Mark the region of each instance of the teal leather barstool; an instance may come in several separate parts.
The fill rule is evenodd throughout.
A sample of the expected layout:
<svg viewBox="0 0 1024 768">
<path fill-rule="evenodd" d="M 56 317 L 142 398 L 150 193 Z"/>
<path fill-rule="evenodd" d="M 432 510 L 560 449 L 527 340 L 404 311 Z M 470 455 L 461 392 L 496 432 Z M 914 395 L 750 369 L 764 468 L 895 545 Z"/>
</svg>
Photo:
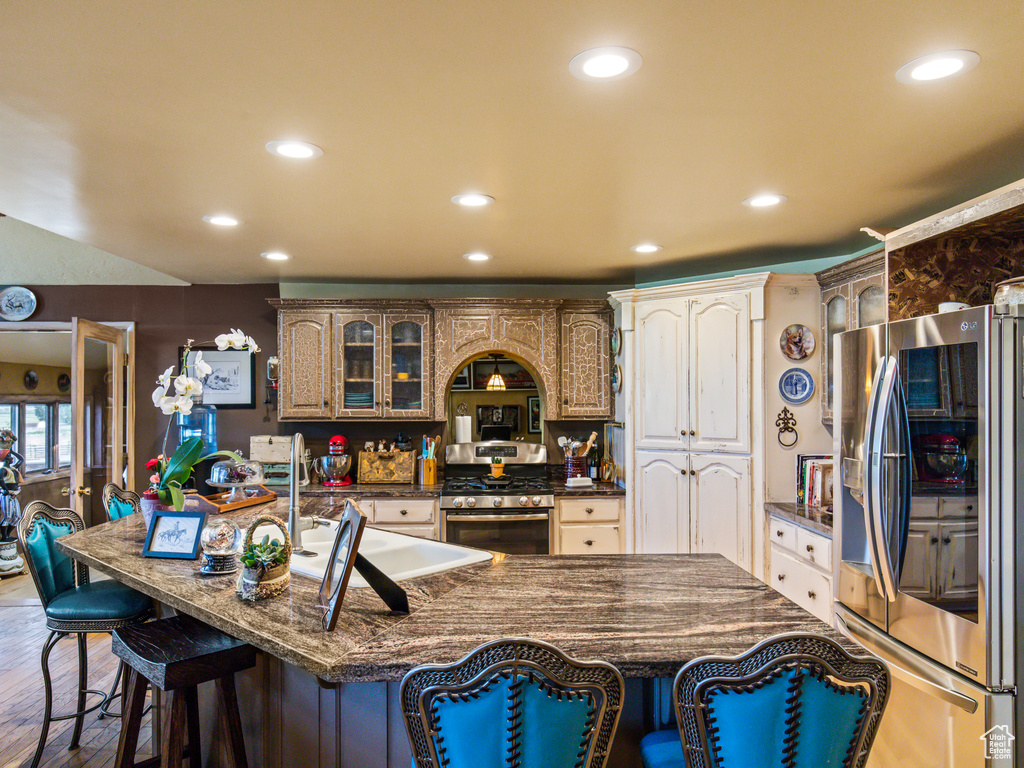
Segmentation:
<svg viewBox="0 0 1024 768">
<path fill-rule="evenodd" d="M 103 711 L 112 694 L 88 689 L 86 634 L 97 632 L 111 632 L 117 628 L 144 621 L 152 615 L 152 601 L 147 597 L 115 581 L 90 582 L 88 569 L 57 549 L 56 542 L 60 537 L 85 529 L 84 520 L 73 510 L 56 508 L 42 501 L 32 501 L 25 509 L 18 527 L 18 535 L 31 574 L 45 611 L 47 628 L 51 630 L 42 650 L 41 659 L 45 697 L 44 718 L 37 748 L 30 767 L 36 768 L 40 761 L 51 722 L 75 718 L 75 723 L 69 749 L 78 747 L 85 715 L 97 709 Z M 59 716 L 52 715 L 52 688 L 48 662 L 51 651 L 59 640 L 72 635 L 77 638 L 79 671 L 77 711 Z M 86 697 L 91 694 L 101 696 L 101 701 L 86 708 Z"/>
<path fill-rule="evenodd" d="M 112 483 L 107 483 L 102 490 L 102 504 L 109 521 L 113 521 L 141 511 L 141 498 L 133 492 L 123 489 Z"/>
<path fill-rule="evenodd" d="M 400 700 L 413 750 L 413 768 L 518 768 L 543 765 L 547 768 L 604 768 L 621 711 L 624 684 L 620 673 L 608 663 L 576 661 L 549 644 L 524 638 L 506 638 L 487 643 L 452 665 L 425 665 L 408 672 L 401 684 Z"/>
<path fill-rule="evenodd" d="M 640 741 L 643 768 L 774 768 L 778 766 L 816 766 L 834 768 L 858 768 L 865 763 L 891 689 L 888 668 L 879 659 L 854 657 L 829 638 L 803 634 L 783 634 L 767 640 L 738 657 L 702 657 L 684 665 L 675 678 L 673 697 L 679 729 L 653 732 Z"/>
</svg>

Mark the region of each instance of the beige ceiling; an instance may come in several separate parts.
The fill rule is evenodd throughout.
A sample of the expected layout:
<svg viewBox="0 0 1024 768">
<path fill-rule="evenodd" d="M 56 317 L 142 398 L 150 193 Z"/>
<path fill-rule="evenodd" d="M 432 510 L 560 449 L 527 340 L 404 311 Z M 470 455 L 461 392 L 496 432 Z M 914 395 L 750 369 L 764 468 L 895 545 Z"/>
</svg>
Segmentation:
<svg viewBox="0 0 1024 768">
<path fill-rule="evenodd" d="M 4 0 L 0 25 L 0 212 L 190 282 L 249 282 L 269 280 L 515 281 L 608 280 L 834 255 L 870 245 L 859 226 L 897 226 L 1024 176 L 1024 13 L 1020 4 L 957 0 L 879 3 L 724 0 L 714 3 L 630 2 L 330 2 L 210 0 L 201 3 Z M 569 74 L 568 61 L 583 49 L 613 43 L 639 50 L 644 64 L 633 77 L 606 83 L 580 82 Z M 894 72 L 910 59 L 954 47 L 978 51 L 979 67 L 960 78 L 913 87 L 897 83 Z M 300 137 L 324 147 L 324 157 L 303 163 L 272 157 L 263 148 L 268 139 Z M 739 205 L 748 196 L 770 188 L 790 197 L 779 209 L 755 211 Z M 448 198 L 470 189 L 493 195 L 498 203 L 484 210 L 459 210 Z M 217 231 L 200 217 L 223 210 L 245 220 L 236 231 Z M 634 256 L 628 247 L 648 239 L 665 246 L 654 256 Z M 294 254 L 284 266 L 264 261 L 258 253 L 275 248 Z M 479 248 L 495 254 L 490 264 L 468 264 L 460 255 Z"/>
</svg>

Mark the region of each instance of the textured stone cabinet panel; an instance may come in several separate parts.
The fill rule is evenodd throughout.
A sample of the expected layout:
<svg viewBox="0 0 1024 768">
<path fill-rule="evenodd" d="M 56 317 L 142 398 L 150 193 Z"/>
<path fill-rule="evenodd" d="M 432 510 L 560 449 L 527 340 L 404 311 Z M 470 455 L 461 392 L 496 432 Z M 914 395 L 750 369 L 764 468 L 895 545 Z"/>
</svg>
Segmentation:
<svg viewBox="0 0 1024 768">
<path fill-rule="evenodd" d="M 279 315 L 279 336 L 278 345 L 280 361 L 279 402 L 279 417 L 283 419 L 296 418 L 331 418 L 333 414 L 333 365 L 332 312 L 300 312 L 282 311 Z"/>
<path fill-rule="evenodd" d="M 561 378 L 562 399 L 561 412 L 563 418 L 574 417 L 611 418 L 610 360 L 610 313 L 585 313 L 565 312 L 561 319 L 561 345 L 562 349 Z"/>
</svg>

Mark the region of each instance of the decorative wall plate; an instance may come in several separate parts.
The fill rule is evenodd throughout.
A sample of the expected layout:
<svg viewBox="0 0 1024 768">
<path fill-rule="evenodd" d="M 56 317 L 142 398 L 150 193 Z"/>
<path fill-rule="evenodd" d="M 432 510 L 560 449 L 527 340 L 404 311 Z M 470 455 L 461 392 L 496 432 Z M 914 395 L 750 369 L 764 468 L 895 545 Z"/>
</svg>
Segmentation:
<svg viewBox="0 0 1024 768">
<path fill-rule="evenodd" d="M 622 370 L 621 365 L 615 364 L 612 369 L 611 376 L 611 385 L 613 393 L 617 394 L 621 392 L 622 386 Z"/>
<path fill-rule="evenodd" d="M 19 286 L 11 286 L 0 291 L 0 319 L 7 321 L 23 321 L 33 314 L 37 306 L 36 296 L 29 289 Z"/>
<path fill-rule="evenodd" d="M 613 327 L 610 338 L 610 347 L 612 358 L 618 357 L 620 350 L 621 352 L 622 332 L 621 327 Z"/>
<path fill-rule="evenodd" d="M 37 388 L 39 381 L 38 374 L 34 371 L 30 370 L 25 373 L 24 378 L 24 385 L 26 389 L 33 390 Z"/>
<path fill-rule="evenodd" d="M 780 339 L 780 346 L 783 353 L 788 359 L 796 361 L 804 360 L 812 356 L 815 346 L 815 337 L 810 328 L 801 324 L 792 324 L 785 328 Z"/>
<path fill-rule="evenodd" d="M 806 370 L 798 368 L 791 368 L 782 374 L 779 381 L 779 389 L 781 397 L 789 404 L 800 404 L 806 402 L 814 393 L 814 380 Z"/>
<path fill-rule="evenodd" d="M 62 373 L 58 376 L 57 383 L 58 390 L 62 393 L 65 393 L 69 391 L 71 387 L 71 377 L 66 373 Z"/>
</svg>

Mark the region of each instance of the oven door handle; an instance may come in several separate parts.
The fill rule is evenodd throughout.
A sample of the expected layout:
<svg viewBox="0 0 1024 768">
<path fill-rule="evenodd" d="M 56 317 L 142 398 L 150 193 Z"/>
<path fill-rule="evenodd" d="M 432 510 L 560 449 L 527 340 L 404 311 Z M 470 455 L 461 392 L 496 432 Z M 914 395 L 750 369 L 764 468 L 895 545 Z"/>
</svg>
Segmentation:
<svg viewBox="0 0 1024 768">
<path fill-rule="evenodd" d="M 481 515 L 469 513 L 453 513 L 449 512 L 446 516 L 446 520 L 454 520 L 470 522 L 476 521 L 481 522 L 508 521 L 506 522 L 532 521 L 547 521 L 549 517 L 548 513 L 534 514 L 495 514 Z"/>
</svg>

